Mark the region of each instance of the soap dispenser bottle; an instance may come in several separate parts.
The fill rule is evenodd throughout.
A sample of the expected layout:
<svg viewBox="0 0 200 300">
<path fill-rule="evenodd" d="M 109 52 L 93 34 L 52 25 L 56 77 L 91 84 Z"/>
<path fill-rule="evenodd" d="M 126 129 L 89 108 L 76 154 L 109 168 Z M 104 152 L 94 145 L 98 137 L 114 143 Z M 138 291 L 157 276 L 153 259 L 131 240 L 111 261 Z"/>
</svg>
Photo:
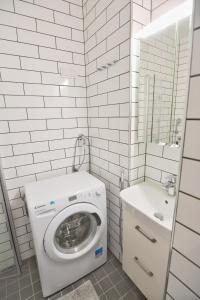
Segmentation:
<svg viewBox="0 0 200 300">
<path fill-rule="evenodd" d="M 167 176 L 166 179 L 167 179 L 167 183 L 165 185 L 167 191 L 169 196 L 175 196 L 176 194 L 176 176 L 174 175 L 169 175 L 171 176 Z"/>
</svg>

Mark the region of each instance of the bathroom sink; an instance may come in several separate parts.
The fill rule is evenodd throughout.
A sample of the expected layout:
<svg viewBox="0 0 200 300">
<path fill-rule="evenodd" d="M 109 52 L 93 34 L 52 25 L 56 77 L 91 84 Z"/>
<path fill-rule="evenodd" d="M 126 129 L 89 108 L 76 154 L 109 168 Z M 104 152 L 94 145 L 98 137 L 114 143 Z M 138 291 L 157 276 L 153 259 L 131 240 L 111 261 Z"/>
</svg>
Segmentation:
<svg viewBox="0 0 200 300">
<path fill-rule="evenodd" d="M 148 181 L 146 182 L 142 182 L 124 190 L 120 194 L 121 198 L 124 202 L 140 212 L 149 218 L 154 222 L 158 223 L 161 226 L 170 231 L 172 230 L 173 218 L 174 209 L 175 205 L 175 197 L 168 195 L 165 189 L 159 184 Z"/>
</svg>

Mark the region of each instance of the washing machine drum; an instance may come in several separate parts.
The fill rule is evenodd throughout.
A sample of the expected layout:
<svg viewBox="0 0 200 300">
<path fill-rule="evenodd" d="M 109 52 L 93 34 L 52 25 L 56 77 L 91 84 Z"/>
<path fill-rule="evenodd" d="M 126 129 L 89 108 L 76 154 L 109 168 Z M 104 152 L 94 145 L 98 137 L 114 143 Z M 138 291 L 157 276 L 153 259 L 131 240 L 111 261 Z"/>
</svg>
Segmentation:
<svg viewBox="0 0 200 300">
<path fill-rule="evenodd" d="M 84 255 L 94 247 L 100 239 L 105 225 L 105 221 L 102 212 L 95 206 L 91 204 L 87 203 L 80 203 L 69 206 L 56 215 L 50 223 L 46 231 L 44 238 L 44 246 L 46 254 L 52 259 L 58 261 L 71 260 Z"/>
</svg>

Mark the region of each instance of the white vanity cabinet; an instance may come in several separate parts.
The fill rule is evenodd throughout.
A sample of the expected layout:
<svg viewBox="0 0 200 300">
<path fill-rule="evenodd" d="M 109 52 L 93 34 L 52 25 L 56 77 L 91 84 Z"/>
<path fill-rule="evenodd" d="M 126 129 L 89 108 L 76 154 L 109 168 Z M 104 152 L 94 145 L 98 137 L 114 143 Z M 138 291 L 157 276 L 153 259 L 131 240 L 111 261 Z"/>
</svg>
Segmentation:
<svg viewBox="0 0 200 300">
<path fill-rule="evenodd" d="M 162 227 L 137 210 L 129 204 L 124 201 L 123 206 L 123 269 L 136 285 L 149 300 L 164 300 L 164 293 L 167 269 L 169 253 L 170 239 L 171 232 Z"/>
</svg>

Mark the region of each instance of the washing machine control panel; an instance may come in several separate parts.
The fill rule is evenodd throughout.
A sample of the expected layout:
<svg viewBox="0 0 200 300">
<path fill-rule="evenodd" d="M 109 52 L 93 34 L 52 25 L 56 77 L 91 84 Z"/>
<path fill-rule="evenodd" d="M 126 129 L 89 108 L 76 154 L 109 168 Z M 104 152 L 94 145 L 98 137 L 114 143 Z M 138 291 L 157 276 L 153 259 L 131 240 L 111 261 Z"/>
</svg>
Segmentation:
<svg viewBox="0 0 200 300">
<path fill-rule="evenodd" d="M 98 198 L 102 195 L 102 194 L 100 190 L 90 190 L 88 191 L 89 190 L 82 192 L 69 196 L 68 199 L 69 202 L 89 202 L 93 200 L 91 199 Z"/>
<path fill-rule="evenodd" d="M 53 200 L 51 200 L 45 203 L 41 203 L 40 205 L 36 205 L 34 208 L 35 212 L 35 214 L 39 216 L 40 215 L 55 213 L 56 212 L 56 208 L 55 206 L 56 202 Z"/>
<path fill-rule="evenodd" d="M 52 214 L 56 213 L 56 211 L 60 209 L 65 208 L 67 204 L 70 205 L 74 203 L 85 202 L 93 202 L 94 199 L 97 199 L 101 197 L 102 195 L 102 190 L 100 189 L 97 189 L 93 190 L 89 190 L 78 193 L 71 195 L 66 196 L 65 198 L 57 199 L 51 199 L 48 201 L 43 202 L 38 205 L 34 206 L 35 215 L 40 216 L 47 214 Z"/>
<path fill-rule="evenodd" d="M 71 197 L 70 195 L 68 199 L 70 202 L 73 201 L 77 200 L 77 195 L 72 195 Z"/>
<path fill-rule="evenodd" d="M 99 198 L 101 196 L 101 192 L 97 190 L 91 190 L 93 191 L 88 191 L 82 194 L 82 197 L 83 201 L 87 202 L 89 202 L 87 201 L 92 202 L 92 199 Z"/>
</svg>

